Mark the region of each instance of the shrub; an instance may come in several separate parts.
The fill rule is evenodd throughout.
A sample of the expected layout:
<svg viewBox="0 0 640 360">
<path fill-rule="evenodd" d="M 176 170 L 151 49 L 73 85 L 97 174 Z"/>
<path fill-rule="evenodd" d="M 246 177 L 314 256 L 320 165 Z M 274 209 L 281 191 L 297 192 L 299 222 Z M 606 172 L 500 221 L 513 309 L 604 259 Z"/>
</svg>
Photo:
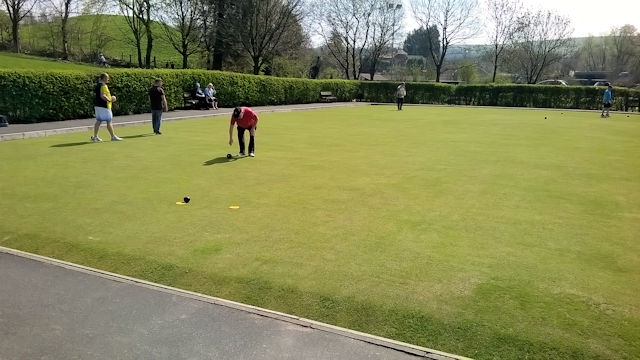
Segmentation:
<svg viewBox="0 0 640 360">
<path fill-rule="evenodd" d="M 110 80 L 109 89 L 118 99 L 113 108 L 114 115 L 141 113 L 149 111 L 147 91 L 156 77 L 162 77 L 169 108 L 174 110 L 183 106 L 182 93 L 191 90 L 197 81 L 204 87 L 210 82 L 216 87 L 220 106 L 231 107 L 240 105 L 257 106 L 316 102 L 320 91 L 332 91 L 339 101 L 349 101 L 356 98 L 359 86 L 357 81 L 335 80 L 319 80 L 280 78 L 215 71 L 197 70 L 183 70 L 109 69 Z M 0 114 L 8 115 L 12 122 L 19 123 L 53 121 L 93 117 L 93 88 L 101 72 L 92 70 L 90 71 L 0 71 Z"/>
<path fill-rule="evenodd" d="M 203 70 L 137 69 L 108 69 L 111 80 L 109 86 L 111 92 L 119 98 L 113 109 L 115 115 L 149 112 L 147 91 L 156 77 L 163 77 L 169 110 L 183 107 L 182 93 L 191 90 L 197 81 L 203 88 L 210 82 L 215 85 L 220 106 L 231 107 L 240 105 L 255 106 L 310 103 L 317 102 L 319 91 L 330 91 L 341 101 L 350 101 L 357 98 L 372 102 L 394 102 L 397 82 L 337 80 L 321 80 L 282 78 Z M 0 114 L 8 115 L 13 123 L 52 121 L 93 117 L 93 87 L 99 76 L 100 70 L 91 69 L 74 71 L 61 70 L 55 71 L 0 71 Z M 575 109 L 600 109 L 604 89 L 584 86 L 567 86 L 503 85 L 495 84 L 455 85 L 429 82 L 407 84 L 406 103 L 423 104 L 442 104 L 488 106 L 559 108 Z M 639 98 L 640 91 L 623 88 L 615 88 L 613 109 L 624 110 L 629 98 Z"/>
</svg>

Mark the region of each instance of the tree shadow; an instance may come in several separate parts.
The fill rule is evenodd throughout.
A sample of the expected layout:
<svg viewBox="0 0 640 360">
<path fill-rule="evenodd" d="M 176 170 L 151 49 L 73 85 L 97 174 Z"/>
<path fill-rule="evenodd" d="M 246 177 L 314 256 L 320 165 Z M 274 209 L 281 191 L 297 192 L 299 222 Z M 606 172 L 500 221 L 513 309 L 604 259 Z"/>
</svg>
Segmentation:
<svg viewBox="0 0 640 360">
<path fill-rule="evenodd" d="M 218 164 L 222 164 L 236 161 L 237 160 L 241 159 L 242 158 L 233 157 L 229 159 L 225 157 L 219 157 L 208 160 L 203 163 L 203 166 L 206 166 Z"/>
</svg>

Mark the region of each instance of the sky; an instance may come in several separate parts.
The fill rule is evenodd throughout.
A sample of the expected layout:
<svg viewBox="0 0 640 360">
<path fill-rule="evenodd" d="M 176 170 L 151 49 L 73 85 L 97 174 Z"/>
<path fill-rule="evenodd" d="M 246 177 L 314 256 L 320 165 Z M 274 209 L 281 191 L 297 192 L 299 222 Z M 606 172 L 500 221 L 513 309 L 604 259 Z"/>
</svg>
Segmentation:
<svg viewBox="0 0 640 360">
<path fill-rule="evenodd" d="M 573 29 L 573 37 L 586 37 L 590 35 L 597 36 L 608 34 L 613 27 L 620 27 L 626 24 L 634 25 L 640 32 L 640 1 L 634 0 L 609 0 L 594 2 L 582 0 L 520 0 L 524 7 L 535 11 L 536 9 L 550 10 L 558 14 L 569 18 Z M 402 0 L 405 13 L 405 22 L 403 30 L 407 33 L 418 27 L 417 23 L 411 18 L 411 8 L 408 0 Z M 487 43 L 482 39 L 474 39 L 470 43 Z M 478 0 L 483 8 L 484 0 Z"/>
</svg>

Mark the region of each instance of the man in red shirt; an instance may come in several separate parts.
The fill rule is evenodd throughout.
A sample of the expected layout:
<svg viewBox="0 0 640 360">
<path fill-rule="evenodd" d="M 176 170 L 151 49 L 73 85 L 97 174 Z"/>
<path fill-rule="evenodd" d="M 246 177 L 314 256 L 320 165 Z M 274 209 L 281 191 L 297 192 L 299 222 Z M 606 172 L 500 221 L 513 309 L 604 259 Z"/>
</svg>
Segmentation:
<svg viewBox="0 0 640 360">
<path fill-rule="evenodd" d="M 229 132 L 229 145 L 233 145 L 233 129 L 235 124 L 237 124 L 239 146 L 240 150 L 238 156 L 245 156 L 245 151 L 244 132 L 249 129 L 250 139 L 248 147 L 249 157 L 255 157 L 255 133 L 257 128 L 258 118 L 257 114 L 249 107 L 236 107 L 233 112 L 230 123 Z"/>
</svg>

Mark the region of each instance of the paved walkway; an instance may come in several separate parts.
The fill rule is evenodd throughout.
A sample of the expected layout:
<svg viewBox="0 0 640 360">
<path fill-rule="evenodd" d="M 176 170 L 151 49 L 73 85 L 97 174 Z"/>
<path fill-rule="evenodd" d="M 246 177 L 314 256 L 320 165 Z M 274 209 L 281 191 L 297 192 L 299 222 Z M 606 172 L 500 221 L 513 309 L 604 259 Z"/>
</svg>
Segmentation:
<svg viewBox="0 0 640 360">
<path fill-rule="evenodd" d="M 316 359 L 382 359 L 397 360 L 424 359 L 444 360 L 465 359 L 459 356 L 337 327 L 298 317 L 182 290 L 5 248 L 0 246 L 0 360 L 33 359 Z M 0 141 L 20 139 L 89 130 L 93 125 L 93 118 L 60 122 L 10 125 L 0 129 Z M 164 115 L 166 121 L 213 116 L 230 116 L 231 108 L 214 111 L 173 111 Z M 253 108 L 259 112 L 304 110 L 321 107 L 366 105 L 361 103 L 317 104 Z M 123 126 L 150 122 L 150 114 L 115 117 L 114 125 Z"/>
<path fill-rule="evenodd" d="M 95 118 L 73 120 L 24 124 L 11 124 L 7 127 L 0 127 L 0 141 L 30 138 L 82 131 L 91 131 L 95 122 Z M 275 106 L 251 107 L 259 113 L 295 111 L 334 107 L 357 106 L 361 106 L 368 105 L 368 103 L 354 102 L 347 103 L 321 103 Z M 171 121 L 197 118 L 221 116 L 230 117 L 233 109 L 231 108 L 221 108 L 218 110 L 175 110 L 163 114 L 163 121 Z M 113 124 L 116 127 L 136 125 L 151 123 L 151 113 L 146 114 L 124 115 L 114 117 Z M 101 133 L 106 130 L 101 129 Z"/>
</svg>

